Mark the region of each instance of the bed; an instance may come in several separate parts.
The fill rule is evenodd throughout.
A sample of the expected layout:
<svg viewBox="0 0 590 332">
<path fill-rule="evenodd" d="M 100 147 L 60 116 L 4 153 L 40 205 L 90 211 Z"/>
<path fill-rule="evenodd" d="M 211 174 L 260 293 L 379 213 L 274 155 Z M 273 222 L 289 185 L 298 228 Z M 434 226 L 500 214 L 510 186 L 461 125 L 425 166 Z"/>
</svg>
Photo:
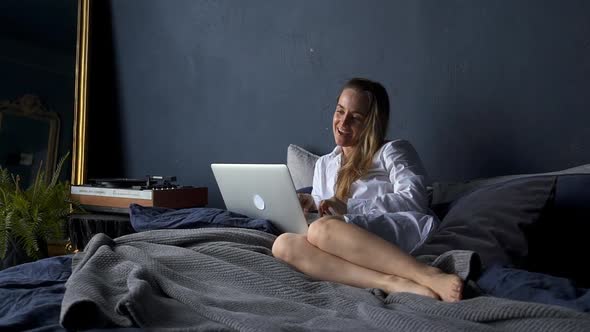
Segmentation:
<svg viewBox="0 0 590 332">
<path fill-rule="evenodd" d="M 553 173 L 520 175 L 455 183 L 433 183 L 431 207 L 441 220 L 439 227 L 412 255 L 446 271 L 456 273 L 466 281 L 464 300 L 457 303 L 446 303 L 410 293 L 386 294 L 377 289 L 362 289 L 312 279 L 272 257 L 271 248 L 277 232 L 267 221 L 252 219 L 219 209 L 206 208 L 171 211 L 132 206 L 131 219 L 136 233 L 113 239 L 104 234 L 95 235 L 82 253 L 45 259 L 0 271 L 0 331 L 102 330 L 129 331 L 143 329 L 197 331 L 390 331 L 394 330 L 415 331 L 480 331 L 503 330 L 534 331 L 590 331 L 590 279 L 584 267 L 590 212 L 590 165 Z M 309 167 L 313 162 L 313 155 L 297 156 L 308 152 L 298 147 L 289 147 L 288 161 L 296 186 L 304 191 L 309 183 Z"/>
</svg>

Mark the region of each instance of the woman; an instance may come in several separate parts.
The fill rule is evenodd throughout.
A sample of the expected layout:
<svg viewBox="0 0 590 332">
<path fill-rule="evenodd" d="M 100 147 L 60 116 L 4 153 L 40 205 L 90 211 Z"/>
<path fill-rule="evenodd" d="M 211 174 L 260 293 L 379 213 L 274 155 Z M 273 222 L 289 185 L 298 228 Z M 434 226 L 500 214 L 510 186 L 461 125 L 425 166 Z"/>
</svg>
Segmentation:
<svg viewBox="0 0 590 332">
<path fill-rule="evenodd" d="M 306 235 L 287 233 L 280 235 L 275 241 L 272 251 L 275 256 L 314 278 L 342 283 L 361 288 L 378 288 L 388 292 L 411 292 L 450 302 L 460 301 L 463 283 L 457 275 L 445 273 L 438 269 L 419 262 L 407 253 L 419 245 L 435 226 L 435 219 L 427 214 L 428 207 L 425 183 L 425 174 L 418 155 L 408 142 L 401 140 L 386 142 L 385 137 L 389 116 L 389 100 L 384 87 L 378 83 L 365 79 L 355 78 L 345 84 L 338 99 L 333 119 L 333 131 L 336 147 L 333 152 L 320 158 L 315 165 L 312 194 L 300 194 L 300 200 L 305 211 L 317 210 L 322 217 L 311 224 Z"/>
</svg>

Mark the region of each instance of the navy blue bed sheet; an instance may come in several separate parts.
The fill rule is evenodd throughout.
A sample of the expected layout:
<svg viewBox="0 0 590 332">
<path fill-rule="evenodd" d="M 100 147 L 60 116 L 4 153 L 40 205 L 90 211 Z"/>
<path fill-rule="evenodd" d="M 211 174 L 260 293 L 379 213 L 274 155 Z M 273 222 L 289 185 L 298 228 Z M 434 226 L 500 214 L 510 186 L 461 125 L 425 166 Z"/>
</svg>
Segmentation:
<svg viewBox="0 0 590 332">
<path fill-rule="evenodd" d="M 20 265 L 4 270 L 0 274 L 0 331 L 22 331 L 26 330 L 47 331 L 63 330 L 59 324 L 59 318 L 61 303 L 65 290 L 65 283 L 71 272 L 71 256 L 60 256 Z"/>
<path fill-rule="evenodd" d="M 0 331 L 66 331 L 59 323 L 59 318 L 62 300 L 65 292 L 65 284 L 71 273 L 71 263 L 72 255 L 42 259 L 35 262 L 19 265 L 0 272 Z M 115 328 L 108 331 L 140 331 L 135 328 Z M 88 330 L 96 332 L 101 330 Z"/>
<path fill-rule="evenodd" d="M 541 273 L 531 272 L 514 268 L 503 267 L 497 265 L 486 269 L 477 282 L 482 291 L 488 295 L 522 301 L 534 302 L 561 306 L 583 312 L 590 313 L 590 289 L 579 288 L 572 280 Z"/>
</svg>

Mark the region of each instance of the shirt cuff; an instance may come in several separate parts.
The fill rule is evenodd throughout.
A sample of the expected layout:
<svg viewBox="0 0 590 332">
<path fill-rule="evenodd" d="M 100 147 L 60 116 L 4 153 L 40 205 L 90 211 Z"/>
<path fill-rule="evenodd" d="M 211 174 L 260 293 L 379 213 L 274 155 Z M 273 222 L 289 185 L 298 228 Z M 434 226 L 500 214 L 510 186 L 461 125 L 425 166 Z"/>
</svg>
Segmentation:
<svg viewBox="0 0 590 332">
<path fill-rule="evenodd" d="M 360 199 L 348 199 L 347 204 L 347 214 L 366 214 L 368 209 L 368 206 L 370 202 L 370 200 Z"/>
</svg>

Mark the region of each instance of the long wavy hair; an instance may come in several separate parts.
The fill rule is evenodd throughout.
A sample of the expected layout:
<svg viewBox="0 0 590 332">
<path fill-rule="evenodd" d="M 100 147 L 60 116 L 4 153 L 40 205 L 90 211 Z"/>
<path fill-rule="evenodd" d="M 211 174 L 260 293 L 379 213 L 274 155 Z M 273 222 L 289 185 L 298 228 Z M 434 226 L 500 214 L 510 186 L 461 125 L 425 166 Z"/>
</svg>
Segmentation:
<svg viewBox="0 0 590 332">
<path fill-rule="evenodd" d="M 369 101 L 369 111 L 365 119 L 364 127 L 360 134 L 359 138 L 351 154 L 342 165 L 338 173 L 335 185 L 335 196 L 341 200 L 346 200 L 349 196 L 352 183 L 361 178 L 366 174 L 372 163 L 372 160 L 375 154 L 382 146 L 385 142 L 390 110 L 389 99 L 386 89 L 379 83 L 363 78 L 352 78 L 342 87 L 341 92 L 346 89 L 352 89 L 358 92 L 367 94 Z"/>
</svg>

